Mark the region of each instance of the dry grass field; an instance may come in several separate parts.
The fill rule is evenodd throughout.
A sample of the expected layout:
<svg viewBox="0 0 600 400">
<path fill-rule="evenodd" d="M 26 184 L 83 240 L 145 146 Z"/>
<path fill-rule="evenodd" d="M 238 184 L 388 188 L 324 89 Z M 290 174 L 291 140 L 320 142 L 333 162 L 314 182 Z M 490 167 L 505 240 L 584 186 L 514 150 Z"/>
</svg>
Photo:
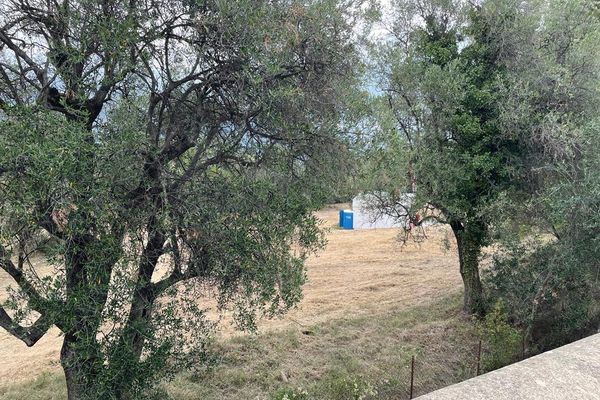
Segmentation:
<svg viewBox="0 0 600 400">
<path fill-rule="evenodd" d="M 448 232 L 442 227 L 434 227 L 428 230 L 428 238 L 423 244 L 408 244 L 402 248 L 397 239 L 398 229 L 358 230 L 350 231 L 337 229 L 338 205 L 320 211 L 318 215 L 327 229 L 328 247 L 316 256 L 311 257 L 307 264 L 308 281 L 304 289 L 304 298 L 298 306 L 281 319 L 260 321 L 260 331 L 266 334 L 267 340 L 307 340 L 298 330 L 308 327 L 323 331 L 339 329 L 340 324 L 352 325 L 351 334 L 365 334 L 367 340 L 379 330 L 384 334 L 386 329 L 379 329 L 377 324 L 397 320 L 415 326 L 411 334 L 440 335 L 436 343 L 445 335 L 442 325 L 461 323 L 458 308 L 461 283 L 455 251 L 443 249 L 442 242 Z M 0 386 L 16 383 L 47 372 L 55 376 L 60 369 L 57 363 L 61 340 L 57 330 L 51 330 L 34 348 L 29 348 L 4 332 L 0 332 Z M 236 348 L 236 343 L 254 343 L 251 337 L 241 336 L 226 326 L 221 334 L 224 338 L 237 336 L 228 340 L 229 352 Z M 425 321 L 429 319 L 428 306 L 437 310 L 434 328 Z M 367 343 L 359 344 L 350 336 L 346 344 L 368 348 Z M 9 281 L 8 276 L 0 276 L 0 287 L 5 288 Z M 308 372 L 298 383 L 309 382 L 312 376 Z M 326 368 L 322 365 L 314 374 L 321 376 Z M 293 365 L 285 365 L 284 370 L 293 371 Z M 344 351 L 360 353 L 360 348 L 353 350 L 348 348 Z M 177 392 L 180 388 L 176 384 L 169 391 Z M 400 345 L 396 337 L 391 343 Z M 421 325 L 419 318 L 426 322 Z"/>
<path fill-rule="evenodd" d="M 344 230 L 337 228 L 338 212 L 343 205 L 338 205 L 319 211 L 318 216 L 328 230 L 328 244 L 325 250 L 310 259 L 307 264 L 308 281 L 304 288 L 304 298 L 297 309 L 291 311 L 281 320 L 263 321 L 262 328 L 287 326 L 295 322 L 307 325 L 343 317 L 368 315 L 384 310 L 422 305 L 429 303 L 461 288 L 461 280 L 458 268 L 458 260 L 453 250 L 445 250 L 442 243 L 447 232 L 443 226 L 428 230 L 428 240 L 420 245 L 413 243 L 402 246 L 398 240 L 398 229 Z"/>
</svg>

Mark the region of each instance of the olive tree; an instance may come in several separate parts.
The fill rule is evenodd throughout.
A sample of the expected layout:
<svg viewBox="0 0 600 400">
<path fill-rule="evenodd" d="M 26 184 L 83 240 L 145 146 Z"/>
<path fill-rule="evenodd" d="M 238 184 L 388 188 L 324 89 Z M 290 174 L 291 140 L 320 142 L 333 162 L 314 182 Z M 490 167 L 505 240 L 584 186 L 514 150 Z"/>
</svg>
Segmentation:
<svg viewBox="0 0 600 400">
<path fill-rule="evenodd" d="M 585 136 L 581 132 L 591 132 L 597 113 L 597 24 L 592 3 L 584 0 L 572 3 L 505 0 L 468 1 L 429 0 L 398 6 L 390 44 L 380 57 L 384 77 L 383 86 L 389 109 L 384 113 L 382 158 L 390 167 L 387 177 L 376 182 L 388 194 L 375 206 L 393 215 L 410 217 L 416 213 L 449 224 L 456 238 L 461 272 L 465 289 L 464 310 L 473 313 L 483 314 L 486 305 L 479 270 L 482 248 L 496 240 L 502 227 L 511 227 L 505 233 L 514 238 L 531 237 L 532 228 L 548 232 L 565 227 L 564 222 L 552 222 L 541 203 L 540 193 L 550 193 L 566 181 L 573 182 L 563 167 L 567 165 L 571 175 L 580 169 L 581 150 Z M 393 190 L 417 184 L 415 201 L 409 208 Z"/>
<path fill-rule="evenodd" d="M 200 361 L 215 322 L 207 318 L 208 298 L 219 310 L 232 309 L 239 327 L 253 329 L 257 315 L 281 313 L 299 301 L 305 276 L 302 260 L 324 242 L 312 212 L 322 202 L 339 147 L 341 100 L 352 86 L 351 73 L 358 63 L 351 43 L 359 5 L 351 0 L 284 1 L 156 0 L 6 0 L 0 6 L 0 268 L 13 279 L 8 298 L 0 307 L 0 326 L 31 347 L 54 325 L 64 336 L 60 359 L 65 374 L 69 399 L 141 398 L 158 379 Z"/>
<path fill-rule="evenodd" d="M 597 239 L 600 226 L 598 215 L 600 179 L 598 172 L 600 137 L 600 111 L 600 63 L 598 59 L 600 23 L 592 2 L 583 0 L 568 3 L 549 2 L 538 7 L 531 14 L 536 27 L 521 43 L 521 56 L 513 58 L 510 68 L 512 86 L 504 95 L 501 118 L 503 128 L 519 137 L 526 154 L 523 165 L 526 172 L 520 176 L 528 196 L 515 198 L 514 193 L 507 193 L 496 206 L 497 223 L 493 230 L 501 250 L 496 254 L 486 280 L 492 297 L 504 299 L 513 321 L 524 329 L 527 341 L 543 350 L 558 346 L 597 330 L 600 323 L 598 281 L 600 247 Z"/>
<path fill-rule="evenodd" d="M 393 145 L 384 147 L 383 157 L 389 157 L 395 173 L 379 183 L 386 194 L 374 206 L 388 214 L 413 220 L 409 227 L 421 225 L 428 218 L 450 225 L 456 241 L 461 274 L 464 285 L 464 311 L 483 315 L 485 306 L 479 271 L 479 261 L 483 247 L 489 243 L 488 229 L 492 222 L 486 214 L 486 207 L 504 190 L 511 186 L 511 161 L 519 156 L 519 148 L 515 139 L 501 131 L 499 125 L 499 95 L 506 69 L 501 56 L 507 49 L 496 37 L 514 18 L 517 10 L 508 8 L 491 12 L 489 4 L 475 5 L 459 1 L 434 0 L 399 6 L 394 20 L 391 43 L 381 56 L 384 78 L 382 83 L 389 112 L 386 135 L 383 141 Z M 408 205 L 403 199 L 405 188 L 416 191 L 414 201 Z"/>
</svg>

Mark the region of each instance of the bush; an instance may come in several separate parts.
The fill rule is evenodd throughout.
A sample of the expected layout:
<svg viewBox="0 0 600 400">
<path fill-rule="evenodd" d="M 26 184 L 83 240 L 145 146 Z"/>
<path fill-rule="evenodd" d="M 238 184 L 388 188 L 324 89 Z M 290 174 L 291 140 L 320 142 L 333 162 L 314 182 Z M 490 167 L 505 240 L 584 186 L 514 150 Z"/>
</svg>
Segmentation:
<svg viewBox="0 0 600 400">
<path fill-rule="evenodd" d="M 600 289 L 596 283 L 598 271 L 590 256 L 583 254 L 591 249 L 590 240 L 582 240 L 577 247 L 566 237 L 559 241 L 519 244 L 506 248 L 495 257 L 491 273 L 485 277 L 491 299 L 502 299 L 511 323 L 522 328 L 527 332 L 527 346 L 538 351 L 546 351 L 571 342 L 596 331 L 600 321 Z"/>
<path fill-rule="evenodd" d="M 302 389 L 283 388 L 276 391 L 274 395 L 272 396 L 272 400 L 307 400 L 309 399 L 307 391 Z"/>
<path fill-rule="evenodd" d="M 481 338 L 485 346 L 482 350 L 482 362 L 484 371 L 491 371 L 502 367 L 515 361 L 518 354 L 519 345 L 521 337 L 520 332 L 508 323 L 508 317 L 502 300 L 498 300 L 491 311 L 486 316 L 484 321 L 478 323 L 478 330 Z"/>
<path fill-rule="evenodd" d="M 324 398 L 334 400 L 363 400 L 371 398 L 377 395 L 377 392 L 373 385 L 361 377 L 354 377 L 350 378 L 346 377 L 336 377 L 324 381 L 319 388 L 319 395 L 317 398 L 323 399 Z"/>
</svg>

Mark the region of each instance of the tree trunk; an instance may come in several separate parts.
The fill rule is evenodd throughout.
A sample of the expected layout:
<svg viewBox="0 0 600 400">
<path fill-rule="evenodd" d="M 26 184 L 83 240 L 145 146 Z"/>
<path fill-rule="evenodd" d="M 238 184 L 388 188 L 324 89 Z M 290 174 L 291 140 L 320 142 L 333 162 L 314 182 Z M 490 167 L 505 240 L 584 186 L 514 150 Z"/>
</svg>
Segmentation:
<svg viewBox="0 0 600 400">
<path fill-rule="evenodd" d="M 485 315 L 485 306 L 483 292 L 479 272 L 479 257 L 481 253 L 482 244 L 485 233 L 484 225 L 479 222 L 471 222 L 465 223 L 454 221 L 450 224 L 455 236 L 458 250 L 460 271 L 464 287 L 464 293 L 463 308 L 466 313 L 473 314 L 481 317 Z"/>
<path fill-rule="evenodd" d="M 74 344 L 76 339 L 70 335 L 65 335 L 60 355 L 61 366 L 62 365 L 66 381 L 67 391 L 67 396 L 68 400 L 80 400 L 85 398 L 83 379 L 83 374 L 78 365 L 75 352 L 72 348 L 72 344 Z"/>
<path fill-rule="evenodd" d="M 61 364 L 65 377 L 67 389 L 67 400 L 115 399 L 114 388 L 107 386 L 105 380 L 101 377 L 103 368 L 102 361 L 97 355 L 98 347 L 88 345 L 96 338 L 94 337 L 81 337 L 74 333 L 69 333 L 64 335 L 63 345 L 61 349 L 60 358 Z"/>
</svg>

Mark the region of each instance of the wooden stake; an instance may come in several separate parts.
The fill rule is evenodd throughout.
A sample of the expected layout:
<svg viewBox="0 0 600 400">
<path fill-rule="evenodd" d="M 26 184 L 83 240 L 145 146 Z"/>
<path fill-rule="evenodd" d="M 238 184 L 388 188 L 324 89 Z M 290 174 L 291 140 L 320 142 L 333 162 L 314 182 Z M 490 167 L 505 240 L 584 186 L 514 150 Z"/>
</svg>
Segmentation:
<svg viewBox="0 0 600 400">
<path fill-rule="evenodd" d="M 477 377 L 480 373 L 480 366 L 481 356 L 482 344 L 482 340 L 479 340 L 478 347 L 477 356 L 477 360 L 476 375 Z"/>
<path fill-rule="evenodd" d="M 413 354 L 411 361 L 411 369 L 410 388 L 410 399 L 414 398 L 413 397 L 414 376 L 414 369 L 415 357 Z"/>
</svg>

